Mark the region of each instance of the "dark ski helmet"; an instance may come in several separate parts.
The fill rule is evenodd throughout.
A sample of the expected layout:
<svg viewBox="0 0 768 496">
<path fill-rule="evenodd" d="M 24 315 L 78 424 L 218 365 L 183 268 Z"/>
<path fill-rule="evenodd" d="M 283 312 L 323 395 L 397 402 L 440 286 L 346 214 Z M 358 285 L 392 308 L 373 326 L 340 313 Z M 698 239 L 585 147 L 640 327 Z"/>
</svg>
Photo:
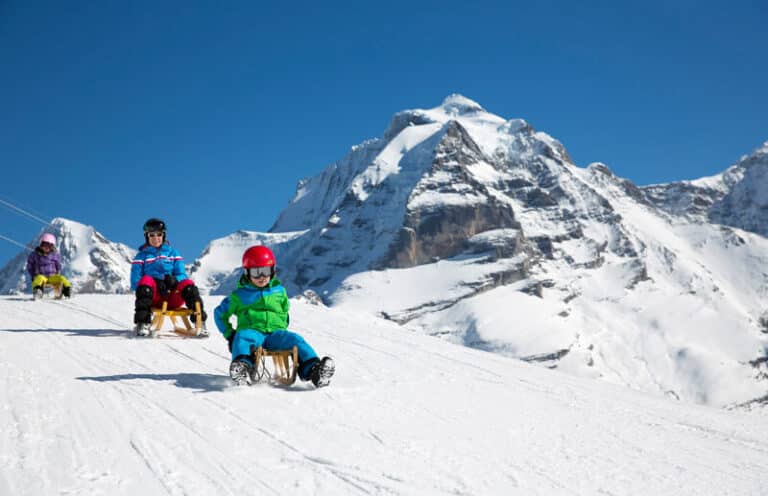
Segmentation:
<svg viewBox="0 0 768 496">
<path fill-rule="evenodd" d="M 143 229 L 144 233 L 153 232 L 161 232 L 166 233 L 166 227 L 165 222 L 157 218 L 149 218 L 144 224 Z"/>
<path fill-rule="evenodd" d="M 162 232 L 163 236 L 163 242 L 167 241 L 166 240 L 166 226 L 165 222 L 157 218 L 150 218 L 144 223 L 143 228 L 145 240 L 149 244 L 149 239 L 148 234 L 151 232 Z"/>
</svg>

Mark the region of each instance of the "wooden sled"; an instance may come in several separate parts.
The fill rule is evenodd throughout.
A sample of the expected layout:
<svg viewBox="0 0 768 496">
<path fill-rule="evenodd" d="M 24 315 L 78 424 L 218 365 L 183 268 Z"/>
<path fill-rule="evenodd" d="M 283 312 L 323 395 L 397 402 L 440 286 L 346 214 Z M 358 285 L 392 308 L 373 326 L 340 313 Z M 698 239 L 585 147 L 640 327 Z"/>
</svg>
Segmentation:
<svg viewBox="0 0 768 496">
<path fill-rule="evenodd" d="M 288 386 L 293 384 L 296 380 L 298 368 L 298 350 L 295 345 L 291 350 L 278 350 L 274 351 L 266 350 L 261 346 L 257 348 L 252 345 L 251 350 L 254 366 L 253 378 L 256 382 L 266 379 Z M 271 375 L 266 365 L 266 358 L 272 357 L 273 372 Z"/>
<path fill-rule="evenodd" d="M 55 299 L 61 299 L 62 297 L 63 284 L 45 284 L 44 286 L 44 290 L 50 288 L 51 291 L 54 298 Z"/>
<path fill-rule="evenodd" d="M 203 324 L 201 314 L 201 307 L 199 302 L 195 302 L 195 309 L 181 308 L 170 310 L 167 309 L 168 301 L 164 301 L 161 308 L 152 308 L 153 316 L 150 329 L 151 336 L 155 338 L 161 330 L 166 317 L 170 319 L 175 333 L 199 338 Z M 188 317 L 193 314 L 196 316 L 194 326 L 194 328 Z M 178 323 L 177 319 L 181 320 Z M 184 326 L 179 325 L 180 323 Z"/>
<path fill-rule="evenodd" d="M 46 298 L 46 293 L 50 293 L 53 298 L 58 300 L 62 299 L 62 295 L 63 285 L 61 284 L 49 284 L 47 283 L 43 285 L 43 293 L 41 298 Z M 38 298 L 33 295 L 33 300 Z"/>
</svg>

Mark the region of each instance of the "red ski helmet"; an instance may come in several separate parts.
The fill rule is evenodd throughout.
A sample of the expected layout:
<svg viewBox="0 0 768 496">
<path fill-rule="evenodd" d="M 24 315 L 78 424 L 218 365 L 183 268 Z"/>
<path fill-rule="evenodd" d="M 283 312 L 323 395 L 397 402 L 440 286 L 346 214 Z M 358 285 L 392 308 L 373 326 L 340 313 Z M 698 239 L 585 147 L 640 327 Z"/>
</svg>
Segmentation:
<svg viewBox="0 0 768 496">
<path fill-rule="evenodd" d="M 274 254 L 268 247 L 261 245 L 257 245 L 249 248 L 244 252 L 242 259 L 242 267 L 246 269 L 258 267 L 276 266 L 276 260 Z"/>
</svg>

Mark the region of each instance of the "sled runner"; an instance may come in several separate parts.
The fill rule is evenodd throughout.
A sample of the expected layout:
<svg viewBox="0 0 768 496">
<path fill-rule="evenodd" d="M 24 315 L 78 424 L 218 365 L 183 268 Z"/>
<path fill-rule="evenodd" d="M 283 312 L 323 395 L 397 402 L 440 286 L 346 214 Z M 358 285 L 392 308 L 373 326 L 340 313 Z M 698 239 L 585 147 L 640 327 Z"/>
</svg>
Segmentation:
<svg viewBox="0 0 768 496">
<path fill-rule="evenodd" d="M 270 380 L 285 385 L 291 385 L 296 381 L 298 366 L 298 350 L 295 345 L 291 350 L 266 350 L 260 346 L 257 348 L 252 345 L 251 350 L 254 365 L 253 374 L 253 378 L 254 382 L 258 382 L 264 379 Z M 266 366 L 266 358 L 271 357 L 274 370 L 270 377 L 270 372 Z"/>
<path fill-rule="evenodd" d="M 37 300 L 43 298 L 46 292 L 48 292 L 52 295 L 54 299 L 62 299 L 62 284 L 44 284 L 43 287 L 43 291 L 41 292 L 38 290 L 33 292 L 33 300 Z"/>
<path fill-rule="evenodd" d="M 170 310 L 167 309 L 167 303 L 165 300 L 161 308 L 152 308 L 153 316 L 151 324 L 151 336 L 156 336 L 161 330 L 166 317 L 170 319 L 175 333 L 196 337 L 204 337 L 208 335 L 202 332 L 203 322 L 201 316 L 201 307 L 199 302 L 195 302 L 195 309 L 181 308 Z M 189 316 L 195 314 L 194 328 L 190 321 Z M 179 319 L 181 323 L 176 320 Z"/>
</svg>

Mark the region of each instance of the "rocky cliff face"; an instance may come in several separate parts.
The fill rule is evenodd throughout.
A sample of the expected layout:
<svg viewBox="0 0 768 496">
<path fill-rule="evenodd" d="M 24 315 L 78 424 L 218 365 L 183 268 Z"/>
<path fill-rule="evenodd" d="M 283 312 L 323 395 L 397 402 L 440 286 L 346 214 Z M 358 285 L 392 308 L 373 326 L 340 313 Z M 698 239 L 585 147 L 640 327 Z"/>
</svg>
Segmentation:
<svg viewBox="0 0 768 496">
<path fill-rule="evenodd" d="M 494 229 L 519 228 L 511 206 L 493 196 L 490 190 L 471 173 L 469 167 L 490 162 L 458 121 L 449 121 L 444 134 L 435 149 L 435 154 L 430 169 L 424 173 L 409 195 L 403 224 L 384 258 L 379 261 L 378 266 L 384 268 L 410 267 L 457 255 L 469 248 L 469 240 L 477 234 Z"/>
</svg>

